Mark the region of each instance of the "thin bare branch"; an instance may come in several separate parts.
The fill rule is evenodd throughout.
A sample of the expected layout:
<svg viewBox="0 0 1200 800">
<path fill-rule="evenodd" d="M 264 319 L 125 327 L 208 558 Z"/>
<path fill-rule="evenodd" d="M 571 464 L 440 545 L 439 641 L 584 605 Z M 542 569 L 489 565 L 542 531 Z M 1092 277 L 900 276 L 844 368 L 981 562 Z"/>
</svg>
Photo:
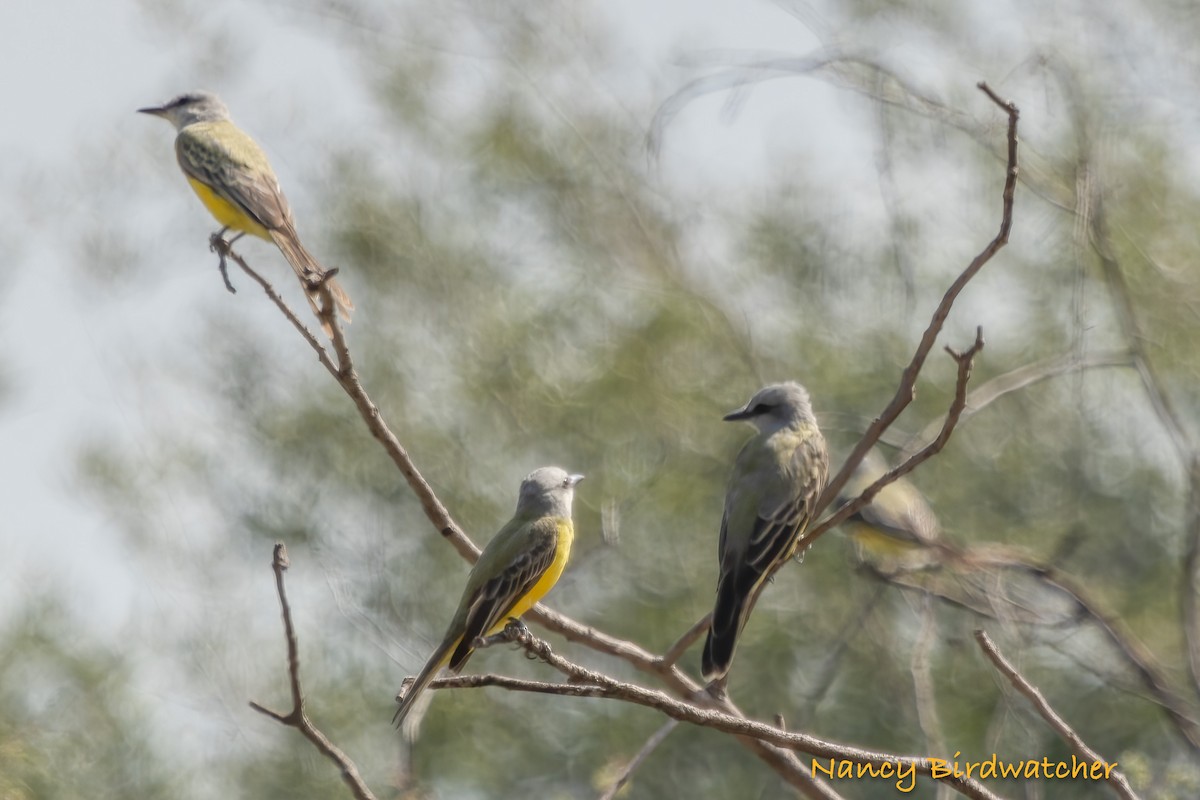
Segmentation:
<svg viewBox="0 0 1200 800">
<path fill-rule="evenodd" d="M 243 271 L 259 284 L 266 294 L 316 353 L 319 361 L 333 376 L 337 377 L 338 369 L 330 359 L 326 349 L 309 329 L 304 324 L 269 282 L 250 266 L 240 255 L 233 251 L 229 243 L 215 236 L 211 243 L 213 248 L 221 257 L 223 265 L 227 257 L 235 261 Z"/>
<path fill-rule="evenodd" d="M 1140 800 L 1126 778 L 1116 767 L 1115 762 L 1108 762 L 1086 744 L 1082 739 L 1053 709 L 1038 689 L 1019 673 L 1016 669 L 1001 653 L 985 631 L 978 629 L 975 633 L 975 637 L 983 653 L 1008 680 L 1017 691 L 1031 701 L 1038 713 L 1057 734 L 1068 743 L 1075 754 L 1088 761 L 1105 765 L 1105 778 L 1117 794 L 1125 800 Z"/>
<path fill-rule="evenodd" d="M 480 551 L 453 519 L 417 468 L 405 449 L 387 425 L 378 408 L 368 396 L 359 379 L 341 326 L 332 310 L 334 304 L 327 285 L 321 283 L 319 290 L 322 301 L 322 321 L 330 324 L 334 346 L 338 361 L 335 367 L 326 350 L 265 279 L 247 265 L 244 259 L 228 248 L 227 255 L 261 285 L 267 294 L 318 355 L 320 361 L 354 402 L 369 430 L 380 443 L 396 465 L 421 503 L 424 511 L 437 530 L 447 539 L 464 558 L 473 563 L 478 557 Z"/>
<path fill-rule="evenodd" d="M 688 648 L 706 631 L 711 621 L 711 612 L 701 618 L 679 637 L 675 643 L 671 645 L 662 657 L 662 664 L 667 665 L 674 665 Z"/>
<path fill-rule="evenodd" d="M 672 661 L 668 661 L 665 656 L 658 656 L 630 641 L 614 637 L 538 604 L 523 616 L 571 641 L 625 661 L 637 669 L 662 681 L 673 693 L 682 698 L 694 697 L 702 691 L 702 686 L 687 675 Z M 742 738 L 740 741 L 779 774 L 787 783 L 807 797 L 833 800 L 839 796 L 800 762 L 795 754 L 755 738 Z M 726 697 L 720 706 L 729 714 L 740 717 L 743 713 Z"/>
<path fill-rule="evenodd" d="M 598 800 L 614 800 L 617 794 L 628 782 L 632 775 L 642 764 L 679 724 L 678 720 L 670 719 L 652 734 L 625 767 L 609 787 L 599 796 Z"/>
<path fill-rule="evenodd" d="M 285 714 L 273 711 L 254 701 L 249 702 L 250 707 L 286 726 L 295 728 L 339 768 L 343 780 L 358 800 L 376 800 L 361 777 L 354 762 L 330 741 L 308 718 L 305 712 L 299 672 L 298 642 L 285 589 L 284 573 L 289 564 L 285 546 L 281 541 L 274 545 L 272 567 L 274 572 L 277 591 L 280 602 L 286 641 L 289 682 L 293 706 L 291 711 Z"/>
</svg>

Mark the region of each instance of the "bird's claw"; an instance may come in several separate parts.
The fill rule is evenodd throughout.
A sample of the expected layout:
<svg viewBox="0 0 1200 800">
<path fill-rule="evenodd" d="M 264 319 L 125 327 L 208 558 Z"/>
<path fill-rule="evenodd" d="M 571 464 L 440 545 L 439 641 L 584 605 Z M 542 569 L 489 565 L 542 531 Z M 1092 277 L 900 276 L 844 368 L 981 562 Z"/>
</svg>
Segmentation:
<svg viewBox="0 0 1200 800">
<path fill-rule="evenodd" d="M 219 259 L 219 270 L 225 286 L 230 293 L 236 294 L 236 289 L 232 284 L 228 275 L 227 260 L 227 256 L 231 249 L 232 241 L 227 241 L 222 237 L 226 229 L 223 229 L 213 234 L 210 238 L 210 251 L 218 253 Z"/>
</svg>

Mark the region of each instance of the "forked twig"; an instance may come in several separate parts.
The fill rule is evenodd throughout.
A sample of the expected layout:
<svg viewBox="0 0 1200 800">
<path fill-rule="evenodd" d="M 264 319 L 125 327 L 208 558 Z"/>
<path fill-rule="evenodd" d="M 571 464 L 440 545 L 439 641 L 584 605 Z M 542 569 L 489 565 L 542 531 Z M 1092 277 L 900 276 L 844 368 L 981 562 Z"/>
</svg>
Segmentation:
<svg viewBox="0 0 1200 800">
<path fill-rule="evenodd" d="M 363 781 L 354 762 L 330 741 L 308 718 L 305 712 L 299 673 L 298 642 L 285 589 L 284 574 L 290 563 L 283 542 L 277 542 L 274 547 L 272 566 L 279 598 L 287 646 L 288 673 L 293 706 L 290 712 L 283 714 L 269 709 L 253 700 L 249 702 L 250 707 L 286 726 L 294 727 L 320 751 L 337 765 L 346 784 L 358 800 L 376 800 L 374 796 Z"/>
</svg>

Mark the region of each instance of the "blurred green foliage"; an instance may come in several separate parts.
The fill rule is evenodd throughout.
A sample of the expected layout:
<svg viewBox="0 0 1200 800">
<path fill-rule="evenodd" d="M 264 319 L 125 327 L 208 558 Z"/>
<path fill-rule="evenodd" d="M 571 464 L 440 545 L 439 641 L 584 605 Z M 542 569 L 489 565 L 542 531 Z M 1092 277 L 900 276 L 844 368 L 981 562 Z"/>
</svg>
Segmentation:
<svg viewBox="0 0 1200 800">
<path fill-rule="evenodd" d="M 710 607 L 725 471 L 747 431 L 719 422 L 765 381 L 796 378 L 809 386 L 834 451 L 843 453 L 887 402 L 937 299 L 999 224 L 1004 120 L 972 86 L 977 71 L 1024 107 L 1023 159 L 1013 242 L 964 294 L 942 341 L 961 349 L 981 323 L 989 345 L 977 362 L 975 384 L 1041 358 L 1123 347 L 1109 295 L 1073 209 L 1084 166 L 1098 184 L 1151 356 L 1187 420 L 1198 408 L 1196 188 L 1182 155 L 1198 134 L 1145 124 L 1136 75 L 1090 65 L 1120 37 L 1097 24 L 1053 54 L 1036 38 L 989 49 L 985 20 L 934 13 L 932 4 L 849 3 L 827 21 L 864 53 L 883 53 L 897 32 L 927 43 L 947 66 L 937 79 L 950 119 L 856 98 L 899 187 L 893 202 L 851 202 L 810 170 L 820 152 L 782 160 L 772 182 L 743 197 L 686 197 L 659 178 L 643 146 L 655 105 L 614 98 L 601 76 L 621 60 L 621 31 L 606 29 L 597 5 L 519 4 L 508 17 L 476 8 L 470 26 L 496 57 L 479 64 L 457 54 L 458 28 L 406 16 L 416 48 L 331 25 L 326 34 L 357 52 L 395 151 L 349 148 L 327 152 L 322 218 L 305 235 L 342 275 L 359 308 L 349 336 L 365 387 L 455 518 L 481 543 L 509 515 L 521 477 L 550 462 L 588 475 L 577 496 L 578 555 L 548 603 L 582 621 L 660 652 Z M 343 797 L 338 775 L 302 738 L 245 709 L 245 699 L 285 703 L 283 644 L 267 565 L 273 540 L 287 541 L 309 712 L 384 797 L 400 782 L 390 697 L 440 636 L 466 575 L 344 397 L 264 303 L 262 332 L 228 334 L 229 320 L 213 314 L 182 360 L 156 376 L 199 398 L 212 418 L 166 422 L 145 442 L 116 441 L 99 431 L 79 459 L 80 484 L 124 533 L 131 561 L 195 604 L 178 626 L 143 633 L 134 652 L 70 646 L 72 620 L 35 606 L 0 639 L 0 798 L 100 796 Z M 957 542 L 1018 545 L 1077 576 L 1145 642 L 1179 686 L 1186 675 L 1178 615 L 1186 492 L 1179 465 L 1131 370 L 1110 368 L 1057 377 L 1003 397 L 959 429 L 947 449 L 913 476 Z M 748 626 L 730 690 L 746 713 L 839 741 L 909 754 L 930 752 L 916 709 L 910 659 L 923 611 L 920 597 L 878 584 L 854 567 L 848 543 L 830 535 L 771 585 Z M 411 759 L 419 789 L 439 797 L 592 798 L 662 721 L 636 706 L 478 690 L 438 694 Z M 985 621 L 1006 651 L 1096 750 L 1121 762 L 1152 797 L 1193 796 L 1196 758 L 1110 649 L 1085 626 L 1046 631 Z M 970 638 L 981 619 L 939 604 L 931 668 L 944 741 L 967 758 L 1065 756 L 1066 747 L 1005 690 Z M 682 726 L 639 769 L 626 798 L 782 796 L 779 778 L 729 737 Z M 154 740 L 134 688 L 152 670 L 173 674 L 203 751 Z M 944 412 L 953 389 L 953 362 L 935 353 L 894 439 L 898 442 Z M 499 647 L 476 655 L 469 668 L 551 678 L 546 669 Z M 568 656 L 637 681 L 627 666 L 551 639 Z M 850 797 L 895 797 L 890 782 L 839 783 Z M 1160 25 L 1196 25 L 1180 5 L 1150 8 Z M 1043 786 L 1054 798 L 1095 797 L 1093 784 Z M 1021 6 L 1031 30 L 1056 15 Z"/>
</svg>

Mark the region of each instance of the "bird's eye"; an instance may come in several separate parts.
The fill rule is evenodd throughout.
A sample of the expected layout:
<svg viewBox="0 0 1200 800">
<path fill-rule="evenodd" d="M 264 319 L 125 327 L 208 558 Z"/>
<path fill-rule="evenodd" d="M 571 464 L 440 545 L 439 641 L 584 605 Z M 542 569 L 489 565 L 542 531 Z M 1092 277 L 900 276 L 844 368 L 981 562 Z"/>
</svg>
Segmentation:
<svg viewBox="0 0 1200 800">
<path fill-rule="evenodd" d="M 757 415 L 766 413 L 771 410 L 772 406 L 760 402 L 753 407 L 750 412 L 753 415 Z"/>
</svg>

